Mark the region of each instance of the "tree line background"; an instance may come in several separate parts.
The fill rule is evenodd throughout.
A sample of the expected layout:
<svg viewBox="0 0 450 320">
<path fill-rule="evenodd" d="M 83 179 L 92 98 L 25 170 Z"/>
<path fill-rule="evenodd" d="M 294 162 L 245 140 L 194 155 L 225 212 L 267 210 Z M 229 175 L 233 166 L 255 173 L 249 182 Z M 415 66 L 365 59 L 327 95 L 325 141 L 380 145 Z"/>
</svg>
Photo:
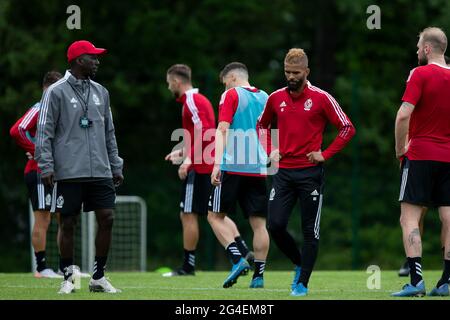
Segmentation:
<svg viewBox="0 0 450 320">
<path fill-rule="evenodd" d="M 121 1 L 24 1 L 0 0 L 0 182 L 0 272 L 28 271 L 30 267 L 28 207 L 26 187 L 23 181 L 24 154 L 9 137 L 9 128 L 32 105 L 41 98 L 41 79 L 46 70 L 56 69 L 63 73 L 67 68 L 66 51 L 69 44 L 75 40 L 86 39 L 109 51 L 101 60 L 96 80 L 109 89 L 120 154 L 125 160 L 125 182 L 117 194 L 141 196 L 148 206 L 148 266 L 150 271 L 162 265 L 176 266 L 182 259 L 181 224 L 178 217 L 180 184 L 175 167 L 164 161 L 164 157 L 176 143 L 170 141 L 171 132 L 181 126 L 181 109 L 167 89 L 165 78 L 167 68 L 174 63 L 186 63 L 192 67 L 194 85 L 211 100 L 216 110 L 223 88 L 218 79 L 219 71 L 230 61 L 239 61 L 248 65 L 251 83 L 269 93 L 285 85 L 283 70 L 284 55 L 290 47 L 303 47 L 308 54 L 311 70 L 310 81 L 333 95 L 356 126 L 357 134 L 345 150 L 326 163 L 326 179 L 324 205 L 322 212 L 320 246 L 317 269 L 340 269 L 363 268 L 375 263 L 383 269 L 398 268 L 404 258 L 399 221 L 399 166 L 394 153 L 394 121 L 409 71 L 417 65 L 416 46 L 418 33 L 427 26 L 439 26 L 448 32 L 450 24 L 450 2 L 443 0 L 414 1 L 400 0 L 385 1 L 347 0 L 332 1 L 280 0 L 273 1 L 257 0 L 151 1 L 147 0 Z M 201 232 L 197 262 L 199 269 L 223 269 L 229 266 L 223 250 L 218 243 L 205 219 L 201 219 Z M 424 268 L 439 268 L 441 264 L 439 237 L 440 223 L 435 209 L 426 216 L 424 243 Z M 280 269 L 292 267 L 272 241 L 267 268 Z M 68 30 L 66 7 L 76 3 L 81 9 L 81 30 Z M 369 30 L 366 25 L 368 6 L 374 4 L 381 8 L 381 29 Z M 235 219 L 247 243 L 251 244 L 252 234 L 247 222 L 238 214 Z M 289 228 L 301 243 L 298 205 L 293 213 Z M 338 131 L 328 127 L 324 144 L 328 145 Z"/>
</svg>

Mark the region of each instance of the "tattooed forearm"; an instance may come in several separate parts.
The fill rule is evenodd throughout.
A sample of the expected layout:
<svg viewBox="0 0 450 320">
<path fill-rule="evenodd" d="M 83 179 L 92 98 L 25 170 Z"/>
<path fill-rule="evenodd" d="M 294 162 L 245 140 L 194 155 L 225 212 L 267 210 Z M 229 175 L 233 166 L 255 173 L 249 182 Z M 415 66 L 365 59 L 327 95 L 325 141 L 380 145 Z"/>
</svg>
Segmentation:
<svg viewBox="0 0 450 320">
<path fill-rule="evenodd" d="M 450 252 L 449 250 L 446 254 L 446 258 L 449 259 L 450 259 Z"/>
<path fill-rule="evenodd" d="M 420 233 L 419 228 L 416 228 L 409 234 L 408 239 L 409 246 L 413 246 L 419 244 L 420 244 L 421 240 L 420 237 Z"/>
</svg>

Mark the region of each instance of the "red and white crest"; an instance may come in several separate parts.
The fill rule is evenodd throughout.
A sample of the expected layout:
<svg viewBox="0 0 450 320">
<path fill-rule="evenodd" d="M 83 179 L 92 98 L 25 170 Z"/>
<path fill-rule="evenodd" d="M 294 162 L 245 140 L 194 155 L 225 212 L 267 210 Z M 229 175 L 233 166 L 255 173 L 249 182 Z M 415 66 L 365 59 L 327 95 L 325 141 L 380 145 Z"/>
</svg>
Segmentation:
<svg viewBox="0 0 450 320">
<path fill-rule="evenodd" d="M 309 97 L 309 99 L 305 101 L 304 106 L 304 110 L 306 111 L 310 111 L 311 107 L 312 109 L 313 103 L 312 101 Z"/>
</svg>

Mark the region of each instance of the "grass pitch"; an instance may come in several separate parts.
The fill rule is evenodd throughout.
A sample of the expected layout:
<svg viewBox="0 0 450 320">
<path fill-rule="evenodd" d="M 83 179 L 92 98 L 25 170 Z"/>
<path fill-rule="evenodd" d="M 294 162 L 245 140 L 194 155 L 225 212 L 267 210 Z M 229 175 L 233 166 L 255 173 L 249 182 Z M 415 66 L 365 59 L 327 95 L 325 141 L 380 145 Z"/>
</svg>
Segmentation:
<svg viewBox="0 0 450 320">
<path fill-rule="evenodd" d="M 314 271 L 309 284 L 309 296 L 300 298 L 290 297 L 290 284 L 293 278 L 293 271 L 269 271 L 265 273 L 265 289 L 252 289 L 248 288 L 251 278 L 251 272 L 246 276 L 241 276 L 233 287 L 226 289 L 222 289 L 222 284 L 228 273 L 224 272 L 206 272 L 198 271 L 195 276 L 165 278 L 159 273 L 154 272 L 138 273 L 128 273 L 110 272 L 106 274 L 114 286 L 123 290 L 121 294 L 90 293 L 88 289 L 88 279 L 81 279 L 81 289 L 72 294 L 63 296 L 57 294 L 61 279 L 34 279 L 31 273 L 14 274 L 10 273 L 0 273 L 0 300 L 96 300 L 240 300 L 296 300 L 300 299 L 325 300 L 392 300 L 389 294 L 400 289 L 410 278 L 399 278 L 396 271 L 381 271 L 381 289 L 368 290 L 367 283 L 369 275 L 364 271 Z M 431 290 L 441 275 L 441 271 L 425 271 L 425 281 L 427 290 Z M 449 297 L 424 297 L 415 299 L 423 299 L 430 300 L 449 299 Z"/>
</svg>

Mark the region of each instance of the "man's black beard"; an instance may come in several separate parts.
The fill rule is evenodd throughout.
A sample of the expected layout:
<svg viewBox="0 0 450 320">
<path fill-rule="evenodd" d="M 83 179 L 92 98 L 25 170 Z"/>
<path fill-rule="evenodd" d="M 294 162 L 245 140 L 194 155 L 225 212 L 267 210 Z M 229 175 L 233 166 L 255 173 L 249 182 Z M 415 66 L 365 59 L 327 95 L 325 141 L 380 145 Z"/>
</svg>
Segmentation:
<svg viewBox="0 0 450 320">
<path fill-rule="evenodd" d="M 304 83 L 305 79 L 299 79 L 301 80 L 293 81 L 287 81 L 287 86 L 289 91 L 298 91 L 302 85 Z"/>
</svg>

